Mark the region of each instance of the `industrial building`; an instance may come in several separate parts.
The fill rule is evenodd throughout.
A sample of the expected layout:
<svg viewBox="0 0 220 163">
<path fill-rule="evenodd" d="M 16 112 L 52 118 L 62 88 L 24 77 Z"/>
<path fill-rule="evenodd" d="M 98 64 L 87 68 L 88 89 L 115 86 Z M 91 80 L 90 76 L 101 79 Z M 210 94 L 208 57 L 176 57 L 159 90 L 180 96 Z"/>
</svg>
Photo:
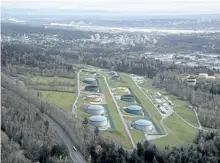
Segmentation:
<svg viewBox="0 0 220 163">
<path fill-rule="evenodd" d="M 84 98 L 88 101 L 93 102 L 101 102 L 102 100 L 100 95 L 96 94 L 92 94 L 85 97 L 87 98 Z"/>
<path fill-rule="evenodd" d="M 151 121 L 142 119 L 138 120 L 137 120 L 132 124 L 132 128 L 133 127 L 138 130 L 145 132 L 149 131 L 153 129 L 153 125 Z"/>
<path fill-rule="evenodd" d="M 88 106 L 87 110 L 86 110 L 89 114 L 96 115 L 101 115 L 105 113 L 105 108 L 101 105 L 92 105 Z"/>
<path fill-rule="evenodd" d="M 85 91 L 95 92 L 99 92 L 99 87 L 95 85 L 90 85 L 85 87 Z"/>
<path fill-rule="evenodd" d="M 108 125 L 108 121 L 106 117 L 105 116 L 97 115 L 95 116 L 93 116 L 89 118 L 90 124 L 91 125 L 95 127 L 104 127 Z"/>
<path fill-rule="evenodd" d="M 136 102 L 136 100 L 135 96 L 128 94 L 124 95 L 122 95 L 121 98 L 122 101 L 129 102 Z"/>
<path fill-rule="evenodd" d="M 86 84 L 94 84 L 95 86 L 96 82 L 96 79 L 94 78 L 87 78 L 82 81 Z"/>
<path fill-rule="evenodd" d="M 126 106 L 125 110 L 127 113 L 132 114 L 139 115 L 143 115 L 142 109 L 143 108 L 137 105 L 131 105 L 127 107 Z"/>
<path fill-rule="evenodd" d="M 188 78 L 187 80 L 187 84 L 190 86 L 195 86 L 196 84 L 196 78 Z"/>
<path fill-rule="evenodd" d="M 120 80 L 120 76 L 119 75 L 115 75 L 110 78 L 113 80 Z"/>
</svg>

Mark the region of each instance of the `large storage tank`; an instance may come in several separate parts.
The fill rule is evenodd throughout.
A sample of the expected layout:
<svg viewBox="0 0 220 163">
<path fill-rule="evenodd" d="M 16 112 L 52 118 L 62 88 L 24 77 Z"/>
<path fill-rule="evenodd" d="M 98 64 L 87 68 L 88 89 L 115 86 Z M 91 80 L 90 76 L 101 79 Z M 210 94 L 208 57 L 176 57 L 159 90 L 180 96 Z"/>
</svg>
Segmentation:
<svg viewBox="0 0 220 163">
<path fill-rule="evenodd" d="M 95 85 L 90 85 L 85 87 L 85 91 L 95 92 L 99 92 L 99 87 Z"/>
<path fill-rule="evenodd" d="M 198 77 L 201 78 L 205 78 L 205 80 L 208 76 L 208 74 L 206 73 L 199 73 Z"/>
<path fill-rule="evenodd" d="M 125 111 L 130 114 L 143 115 L 142 109 L 143 108 L 137 105 L 131 105 L 127 107 L 126 106 Z"/>
<path fill-rule="evenodd" d="M 142 119 L 138 120 L 137 120 L 132 124 L 135 129 L 145 132 L 149 131 L 153 129 L 153 125 L 151 121 L 147 120 Z"/>
<path fill-rule="evenodd" d="M 101 102 L 102 100 L 100 95 L 96 94 L 92 94 L 85 97 L 87 98 L 84 98 L 88 101 L 93 102 Z"/>
<path fill-rule="evenodd" d="M 129 102 L 136 102 L 136 100 L 135 96 L 128 94 L 124 95 L 122 95 L 121 98 L 122 101 Z"/>
<path fill-rule="evenodd" d="M 105 116 L 97 115 L 95 116 L 93 116 L 89 118 L 90 124 L 91 125 L 95 127 L 104 127 L 108 125 L 108 121 L 106 117 Z"/>
<path fill-rule="evenodd" d="M 84 83 L 89 84 L 96 84 L 96 79 L 94 78 L 87 78 L 83 80 Z"/>
<path fill-rule="evenodd" d="M 87 108 L 87 112 L 90 114 L 95 115 L 101 115 L 105 113 L 105 110 L 103 106 L 101 105 L 91 105 Z"/>
</svg>

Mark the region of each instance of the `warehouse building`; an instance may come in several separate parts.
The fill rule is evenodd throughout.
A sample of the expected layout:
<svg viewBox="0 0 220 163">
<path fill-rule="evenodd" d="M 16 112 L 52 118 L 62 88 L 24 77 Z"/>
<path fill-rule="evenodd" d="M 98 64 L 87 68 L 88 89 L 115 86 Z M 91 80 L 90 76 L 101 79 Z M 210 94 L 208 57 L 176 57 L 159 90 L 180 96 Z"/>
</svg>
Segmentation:
<svg viewBox="0 0 220 163">
<path fill-rule="evenodd" d="M 96 79 L 94 78 L 87 78 L 83 80 L 83 83 L 88 84 L 94 84 L 95 86 L 96 82 Z"/>
<path fill-rule="evenodd" d="M 128 94 L 124 95 L 122 95 L 121 98 L 122 101 L 129 102 L 136 102 L 136 100 L 135 96 Z"/>
<path fill-rule="evenodd" d="M 97 115 L 95 116 L 93 116 L 89 118 L 90 124 L 91 125 L 95 127 L 104 127 L 108 125 L 108 121 L 106 117 L 105 116 Z"/>
<path fill-rule="evenodd" d="M 96 115 L 103 115 L 105 112 L 105 108 L 101 105 L 92 105 L 88 106 L 87 110 L 86 110 L 89 114 Z"/>
<path fill-rule="evenodd" d="M 85 91 L 95 92 L 99 92 L 99 87 L 95 85 L 90 85 L 85 87 Z"/>
<path fill-rule="evenodd" d="M 128 114 L 142 115 L 143 115 L 142 107 L 141 107 L 137 105 L 131 105 L 125 108 L 125 112 L 130 113 Z"/>
<path fill-rule="evenodd" d="M 142 119 L 134 121 L 133 125 L 132 123 L 132 127 L 133 127 L 138 130 L 145 132 L 149 131 L 153 129 L 153 125 L 151 121 Z"/>
<path fill-rule="evenodd" d="M 196 84 L 196 78 L 191 78 L 193 77 L 187 79 L 187 85 L 191 86 L 195 86 Z"/>
</svg>

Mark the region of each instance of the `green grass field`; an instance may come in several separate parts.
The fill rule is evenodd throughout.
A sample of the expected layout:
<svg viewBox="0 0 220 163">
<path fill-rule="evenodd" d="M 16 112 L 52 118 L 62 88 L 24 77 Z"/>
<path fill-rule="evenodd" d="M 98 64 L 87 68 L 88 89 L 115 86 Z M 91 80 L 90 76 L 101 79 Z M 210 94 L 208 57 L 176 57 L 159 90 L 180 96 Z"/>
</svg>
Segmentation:
<svg viewBox="0 0 220 163">
<path fill-rule="evenodd" d="M 76 94 L 70 93 L 59 92 L 51 91 L 41 91 L 42 95 L 41 99 L 48 101 L 48 102 L 56 105 L 60 107 L 66 111 L 71 111 L 72 105 L 74 103 L 76 96 Z"/>
<path fill-rule="evenodd" d="M 134 94 L 138 99 L 143 107 L 147 112 L 150 116 L 160 129 L 162 132 L 163 130 L 161 124 L 160 126 L 160 121 L 162 117 L 161 116 L 158 112 L 153 106 L 151 103 L 143 93 L 134 82 L 131 78 L 131 77 L 126 75 L 123 73 L 120 74 L 120 75 L 123 80 L 126 81 Z"/>
<path fill-rule="evenodd" d="M 126 87 L 127 85 L 127 83 L 122 81 L 117 81 L 109 79 L 106 78 L 108 82 L 110 87 L 112 88 L 121 87 Z"/>
<path fill-rule="evenodd" d="M 61 86 L 57 86 L 43 85 L 30 85 L 27 87 L 38 90 L 53 91 L 69 92 L 75 92 L 76 90 L 76 88 L 74 87 Z"/>
<path fill-rule="evenodd" d="M 63 85 L 68 84 L 75 84 L 76 82 L 74 78 L 73 79 L 60 77 L 50 77 L 38 76 L 34 76 L 30 78 L 31 83 L 34 84 L 65 84 Z"/>
<path fill-rule="evenodd" d="M 104 132 L 105 135 L 112 136 L 117 142 L 121 142 L 123 147 L 130 149 L 128 148 L 132 148 L 132 146 L 129 138 L 125 130 L 124 129 L 122 122 L 119 115 L 116 107 L 111 96 L 107 86 L 103 78 L 101 77 L 97 79 L 99 79 L 99 83 L 102 90 L 105 95 L 106 100 L 109 110 L 110 113 L 114 120 L 115 127 L 118 132 Z"/>
<path fill-rule="evenodd" d="M 168 136 L 155 140 L 151 141 L 154 143 L 155 143 L 158 147 L 163 148 L 168 145 L 180 147 L 181 146 L 185 147 L 192 143 L 197 134 L 197 129 L 193 128 L 187 124 L 182 121 L 176 114 L 172 114 L 172 115 L 164 120 L 164 124 L 171 130 L 168 130 Z"/>
</svg>

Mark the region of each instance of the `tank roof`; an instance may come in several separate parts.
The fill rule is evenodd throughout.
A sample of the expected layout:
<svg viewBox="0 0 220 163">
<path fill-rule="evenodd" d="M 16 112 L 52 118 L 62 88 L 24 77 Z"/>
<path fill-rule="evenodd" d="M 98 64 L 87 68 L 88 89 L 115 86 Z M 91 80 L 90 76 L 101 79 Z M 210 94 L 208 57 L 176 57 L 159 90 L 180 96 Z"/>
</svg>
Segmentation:
<svg viewBox="0 0 220 163">
<path fill-rule="evenodd" d="M 142 107 L 141 107 L 137 105 L 131 105 L 127 107 L 127 109 L 132 110 L 142 110 Z"/>
<path fill-rule="evenodd" d="M 103 110 L 105 108 L 101 105 L 91 105 L 87 108 L 90 110 L 94 110 L 98 111 L 99 110 Z"/>
<path fill-rule="evenodd" d="M 97 116 L 93 116 L 89 118 L 89 120 L 95 122 L 99 122 L 106 121 L 108 119 L 104 116 L 98 115 Z"/>
<path fill-rule="evenodd" d="M 96 79 L 94 78 L 87 78 L 83 80 L 87 81 L 96 81 Z"/>
<path fill-rule="evenodd" d="M 98 88 L 98 86 L 94 85 L 90 85 L 86 86 L 86 88 Z"/>
<path fill-rule="evenodd" d="M 134 123 L 137 125 L 144 126 L 148 126 L 152 125 L 152 122 L 148 120 L 140 119 L 141 120 L 136 120 Z"/>
<path fill-rule="evenodd" d="M 124 94 L 126 95 L 122 95 L 122 97 L 134 98 L 136 96 L 134 96 L 130 94 Z"/>
</svg>

